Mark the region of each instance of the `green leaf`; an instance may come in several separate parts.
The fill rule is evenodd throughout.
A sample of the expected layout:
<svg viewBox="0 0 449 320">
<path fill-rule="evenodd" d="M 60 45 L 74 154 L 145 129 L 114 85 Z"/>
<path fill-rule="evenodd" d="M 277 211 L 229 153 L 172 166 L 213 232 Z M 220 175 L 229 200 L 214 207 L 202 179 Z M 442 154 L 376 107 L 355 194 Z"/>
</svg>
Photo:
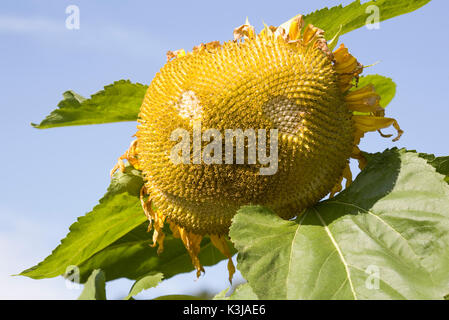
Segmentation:
<svg viewBox="0 0 449 320">
<path fill-rule="evenodd" d="M 305 211 L 302 216 L 293 221 L 285 221 L 267 209 L 260 207 L 243 207 L 235 217 L 230 231 L 231 238 L 239 252 L 238 267 L 259 298 L 264 299 L 442 299 L 448 293 L 449 284 L 449 187 L 431 165 L 415 153 L 394 149 L 370 156 L 368 164 L 350 187 L 332 199 L 324 201 Z"/>
<path fill-rule="evenodd" d="M 188 295 L 164 295 L 166 296 L 161 296 L 154 299 L 152 300 L 204 300 L 201 298 L 196 296 Z"/>
<path fill-rule="evenodd" d="M 363 88 L 367 85 L 372 84 L 376 90 L 380 97 L 379 103 L 382 108 L 386 108 L 387 106 L 393 99 L 396 94 L 396 83 L 390 78 L 385 77 L 377 74 L 370 75 L 364 76 L 359 79 L 357 87 L 355 87 L 351 90 L 353 91 L 359 88 Z M 369 115 L 369 112 L 365 112 L 353 111 L 354 115 Z"/>
<path fill-rule="evenodd" d="M 39 124 L 31 124 L 39 129 L 65 126 L 95 124 L 125 121 L 136 121 L 147 86 L 137 83 L 133 84 L 128 80 L 121 80 L 109 85 L 99 92 L 86 99 L 72 91 L 67 91 L 63 94 L 64 100 L 59 102 L 58 107 Z M 428 3 L 430 0 L 380 0 L 363 3 L 356 1 L 344 7 L 340 5 L 335 7 L 322 9 L 309 14 L 304 17 L 306 22 L 321 28 L 326 31 L 326 36 L 329 40 L 337 34 L 341 35 L 365 25 L 368 17 L 372 14 L 366 9 L 371 5 L 376 5 L 380 11 L 380 21 L 413 11 Z"/>
<path fill-rule="evenodd" d="M 248 283 L 244 283 L 244 284 L 239 285 L 235 290 L 230 296 L 226 297 L 226 295 L 229 289 L 228 288 L 222 291 L 216 295 L 213 299 L 214 300 L 258 300 L 258 298 L 251 287 Z"/>
<path fill-rule="evenodd" d="M 136 121 L 147 86 L 139 83 L 132 83 L 128 80 L 119 80 L 110 85 L 104 87 L 104 90 L 98 92 L 87 99 L 79 95 L 72 91 L 66 91 L 63 95 L 64 99 L 58 103 L 58 108 L 53 111 L 39 124 L 32 123 L 32 126 L 40 129 L 65 126 L 80 125 L 96 124 L 126 121 Z"/>
<path fill-rule="evenodd" d="M 396 85 L 392 79 L 390 78 L 379 75 L 366 75 L 368 76 L 363 76 L 359 78 L 358 85 L 351 90 L 353 91 L 358 88 L 362 88 L 367 85 L 372 84 L 377 92 L 381 98 L 379 104 L 385 109 L 394 97 L 396 93 Z M 363 112 L 354 111 L 353 113 L 356 115 L 369 115 L 369 113 Z"/>
<path fill-rule="evenodd" d="M 190 257 L 181 240 L 173 237 L 170 228 L 164 228 L 164 232 L 166 236 L 164 240 L 164 251 L 158 256 L 156 248 L 150 247 L 152 240 L 150 234 L 146 233 L 148 222 L 144 222 L 123 237 L 102 250 L 84 262 L 79 267 L 80 277 L 80 281 L 83 282 L 93 269 L 100 268 L 105 271 L 108 281 L 123 277 L 135 280 L 143 276 L 152 272 L 159 272 L 163 273 L 165 280 L 177 274 L 189 272 L 194 270 Z M 220 261 L 226 259 L 212 243 L 207 236 L 201 243 L 201 250 L 199 256 L 201 263 L 205 266 L 214 265 Z M 236 252 L 231 243 L 228 242 L 232 255 Z"/>
<path fill-rule="evenodd" d="M 161 273 L 157 273 L 155 274 L 147 275 L 141 278 L 135 282 L 131 288 L 129 293 L 125 300 L 128 300 L 140 293 L 142 291 L 155 287 L 161 282 L 163 278 L 163 274 Z"/>
<path fill-rule="evenodd" d="M 20 274 L 36 279 L 48 278 L 63 275 L 72 280 L 84 283 L 95 269 L 101 269 L 105 272 L 107 281 L 125 277 L 129 279 L 136 280 L 150 273 L 161 272 L 167 279 L 179 273 L 189 272 L 194 269 L 190 257 L 181 240 L 173 237 L 170 228 L 165 228 L 164 252 L 157 256 L 157 249 L 150 246 L 152 242 L 151 234 L 147 232 L 148 223 L 141 207 L 139 196 L 140 189 L 143 184 L 141 173 L 128 164 L 124 173 L 117 171 L 114 176 L 106 194 L 95 208 L 85 216 L 79 218 L 70 228 L 70 232 L 57 248 L 44 261 Z M 202 242 L 199 257 L 202 264 L 206 266 L 213 265 L 226 258 L 213 245 L 207 236 Z M 227 242 L 232 254 L 236 252 L 231 243 Z"/>
<path fill-rule="evenodd" d="M 139 199 L 139 194 L 143 181 L 139 171 L 128 165 L 125 169 L 124 173 L 117 171 L 112 180 L 107 192 L 100 202 L 92 211 L 81 217 L 70 228 L 70 232 L 57 248 L 43 261 L 37 265 L 19 274 L 36 279 L 56 277 L 65 273 L 70 266 L 79 266 L 98 252 L 107 247 L 147 220 L 142 211 Z M 92 269 L 89 274 L 94 270 Z"/>
<path fill-rule="evenodd" d="M 385 0 L 369 1 L 362 4 L 357 0 L 346 6 L 341 5 L 330 8 L 324 8 L 304 16 L 304 19 L 307 24 L 311 24 L 324 30 L 326 39 L 332 39 L 337 33 L 341 27 L 340 35 L 350 32 L 366 25 L 367 20 L 373 13 L 372 11 L 366 11 L 369 6 L 374 5 L 379 8 L 379 21 L 383 21 L 397 16 L 411 12 L 427 4 L 431 0 Z"/>
<path fill-rule="evenodd" d="M 376 93 L 380 94 L 381 99 L 379 103 L 384 109 L 389 104 L 394 97 L 396 93 L 396 85 L 392 79 L 390 78 L 379 75 L 367 75 L 360 78 L 358 84 L 358 88 L 361 88 L 369 84 L 373 84 L 375 88 Z"/>
<path fill-rule="evenodd" d="M 93 271 L 88 280 L 85 284 L 82 292 L 78 299 L 79 300 L 106 300 L 105 281 L 105 276 L 102 271 L 98 269 Z"/>
<path fill-rule="evenodd" d="M 227 300 L 226 294 L 227 294 L 230 288 L 227 288 L 223 290 L 217 294 L 213 297 L 213 300 Z"/>
<path fill-rule="evenodd" d="M 438 173 L 443 174 L 445 177 L 445 181 L 449 183 L 449 156 L 441 157 L 435 157 L 435 156 L 431 154 L 419 153 L 418 155 L 428 161 L 428 163 L 434 167 Z"/>
</svg>

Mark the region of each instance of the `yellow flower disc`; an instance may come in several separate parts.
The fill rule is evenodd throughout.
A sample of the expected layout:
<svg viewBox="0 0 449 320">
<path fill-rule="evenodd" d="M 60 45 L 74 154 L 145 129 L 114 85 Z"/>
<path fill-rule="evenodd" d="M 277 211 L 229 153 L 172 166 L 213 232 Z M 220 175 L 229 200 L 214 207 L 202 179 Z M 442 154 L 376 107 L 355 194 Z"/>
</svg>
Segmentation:
<svg viewBox="0 0 449 320">
<path fill-rule="evenodd" d="M 352 118 L 352 112 L 347 105 L 334 62 L 324 51 L 313 43 L 289 42 L 282 38 L 262 34 L 239 42 L 229 42 L 185 55 L 180 55 L 166 64 L 154 78 L 145 96 L 141 109 L 137 137 L 138 161 L 146 182 L 146 187 L 160 217 L 190 233 L 201 235 L 227 235 L 233 215 L 240 206 L 250 204 L 262 205 L 270 208 L 283 218 L 292 218 L 324 197 L 338 183 L 353 151 L 355 127 Z M 246 155 L 244 164 L 224 164 L 224 139 L 223 142 L 223 164 L 193 164 L 193 155 L 189 164 L 174 164 L 170 158 L 172 148 L 180 141 L 171 141 L 172 131 L 180 128 L 189 131 L 192 143 L 194 126 L 200 124 L 202 133 L 211 128 L 219 130 L 224 137 L 224 129 L 266 129 L 268 134 L 271 129 L 279 129 L 278 170 L 274 175 L 260 175 L 259 168 L 267 166 L 260 163 L 248 164 Z M 208 145 L 209 141 L 202 141 L 202 149 Z"/>
</svg>

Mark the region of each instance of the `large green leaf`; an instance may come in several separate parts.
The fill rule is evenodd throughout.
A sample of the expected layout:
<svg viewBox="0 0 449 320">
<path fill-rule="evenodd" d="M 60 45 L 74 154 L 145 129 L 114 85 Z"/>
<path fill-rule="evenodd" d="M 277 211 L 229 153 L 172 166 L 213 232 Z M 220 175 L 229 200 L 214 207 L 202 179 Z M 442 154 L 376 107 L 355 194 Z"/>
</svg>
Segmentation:
<svg viewBox="0 0 449 320">
<path fill-rule="evenodd" d="M 85 284 L 82 292 L 78 299 L 79 300 L 106 300 L 105 276 L 101 270 L 94 270 L 90 276 Z"/>
<path fill-rule="evenodd" d="M 293 221 L 285 221 L 267 209 L 260 207 L 244 207 L 235 217 L 229 233 L 239 253 L 237 266 L 259 298 L 264 299 L 442 299 L 449 292 L 449 186 L 443 181 L 444 177 L 416 153 L 393 149 L 370 157 L 368 165 L 359 175 L 352 185 L 333 199 L 324 201 L 305 211 L 302 216 Z"/>
<path fill-rule="evenodd" d="M 159 272 L 163 273 L 165 280 L 177 274 L 188 272 L 194 270 L 190 257 L 180 239 L 174 238 L 169 228 L 163 229 L 166 236 L 164 242 L 164 251 L 159 255 L 157 255 L 157 249 L 150 247 L 152 240 L 146 230 L 149 223 L 145 222 L 121 238 L 82 263 L 79 267 L 80 275 L 80 281 L 84 282 L 90 273 L 97 268 L 104 270 L 108 281 L 123 277 L 134 280 L 152 272 Z M 201 244 L 201 250 L 199 256 L 201 263 L 206 266 L 213 265 L 226 258 L 213 245 L 209 238 L 205 237 Z M 229 241 L 232 254 L 236 252 Z"/>
<path fill-rule="evenodd" d="M 64 274 L 69 266 L 79 266 L 95 254 L 116 241 L 138 226 L 142 224 L 146 219 L 142 211 L 138 196 L 143 182 L 139 171 L 128 165 L 123 174 L 120 170 L 115 173 L 107 192 L 100 202 L 92 211 L 81 217 L 70 228 L 70 232 L 57 248 L 43 261 L 37 265 L 24 271 L 20 275 L 26 276 L 37 279 L 54 277 Z M 90 269 L 89 274 L 94 271 Z"/>
<path fill-rule="evenodd" d="M 104 87 L 104 90 L 98 92 L 87 99 L 79 95 L 72 91 L 66 91 L 63 95 L 64 99 L 58 103 L 58 108 L 53 111 L 39 124 L 31 124 L 35 127 L 40 129 L 65 126 L 80 125 L 96 124 L 125 121 L 136 121 L 147 86 L 137 83 L 132 83 L 128 80 L 119 80 L 110 85 Z"/>
<path fill-rule="evenodd" d="M 189 272 L 194 269 L 189 256 L 181 240 L 174 238 L 169 228 L 165 228 L 166 237 L 164 243 L 164 251 L 158 256 L 156 248 L 150 247 L 152 243 L 151 235 L 147 231 L 148 223 L 141 207 L 139 196 L 139 192 L 143 182 L 140 172 L 127 164 L 124 173 L 117 171 L 114 176 L 106 194 L 95 208 L 85 216 L 79 218 L 70 228 L 70 232 L 57 248 L 43 262 L 19 274 L 37 279 L 65 275 L 72 281 L 86 282 L 91 273 L 97 269 L 104 270 L 107 281 L 123 277 L 136 280 L 150 273 L 160 272 L 167 279 L 179 273 Z M 226 258 L 213 245 L 207 236 L 202 242 L 199 257 L 204 266 L 213 265 Z M 236 252 L 229 241 L 231 253 Z"/>
<path fill-rule="evenodd" d="M 324 30 L 327 39 L 331 39 L 339 32 L 340 35 L 344 34 L 361 27 L 365 26 L 368 18 L 372 13 L 366 11 L 369 6 L 374 5 L 379 8 L 379 21 L 383 21 L 416 10 L 431 1 L 429 0 L 385 0 L 369 1 L 362 4 L 357 0 L 346 6 L 341 5 L 330 8 L 324 8 L 304 16 L 305 22 L 312 24 Z"/>
</svg>

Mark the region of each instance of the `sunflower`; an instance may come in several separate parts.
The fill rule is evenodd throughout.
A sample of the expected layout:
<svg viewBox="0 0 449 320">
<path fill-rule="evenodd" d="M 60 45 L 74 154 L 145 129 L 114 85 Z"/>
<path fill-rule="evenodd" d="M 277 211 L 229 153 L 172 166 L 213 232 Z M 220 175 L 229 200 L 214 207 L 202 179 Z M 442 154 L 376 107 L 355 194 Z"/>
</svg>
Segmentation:
<svg viewBox="0 0 449 320">
<path fill-rule="evenodd" d="M 357 144 L 367 131 L 379 131 L 392 125 L 398 131 L 397 140 L 403 133 L 395 119 L 385 117 L 373 84 L 357 89 L 357 81 L 364 68 L 343 44 L 332 53 L 324 37 L 324 31 L 310 24 L 305 26 L 300 14 L 278 27 L 266 26 L 258 35 L 248 21 L 234 30 L 234 39 L 225 43 L 213 42 L 196 46 L 190 53 L 183 50 L 167 52 L 167 62 L 153 80 L 146 93 L 140 110 L 137 138 L 112 171 L 123 167 L 123 160 L 128 160 L 133 166 L 142 171 L 145 183 L 141 191 L 142 206 L 153 230 L 153 246 L 158 245 L 158 253 L 162 252 L 164 240 L 163 226 L 168 223 L 174 235 L 182 240 L 199 275 L 204 270 L 198 258 L 202 237 L 209 236 L 213 244 L 229 259 L 228 266 L 230 281 L 235 270 L 227 243 L 227 234 L 233 217 L 240 206 L 251 204 L 265 205 L 286 220 L 297 216 L 328 194 L 332 196 L 342 190 L 342 182 L 345 178 L 347 187 L 352 181 L 349 158 L 358 159 L 360 168 L 365 166 L 365 160 Z M 201 134 L 208 128 L 223 130 L 229 128 L 279 130 L 277 173 L 262 176 L 259 171 L 264 165 L 259 162 L 236 165 L 216 163 L 172 163 L 170 153 L 176 142 L 170 137 L 174 130 L 181 128 L 191 132 L 201 122 Z"/>
</svg>

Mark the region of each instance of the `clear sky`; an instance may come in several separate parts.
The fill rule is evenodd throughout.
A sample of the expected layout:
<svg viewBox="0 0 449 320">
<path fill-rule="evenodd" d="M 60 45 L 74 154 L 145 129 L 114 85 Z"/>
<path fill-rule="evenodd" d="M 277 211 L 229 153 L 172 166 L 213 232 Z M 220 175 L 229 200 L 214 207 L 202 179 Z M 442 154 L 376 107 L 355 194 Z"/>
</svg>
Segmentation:
<svg viewBox="0 0 449 320">
<path fill-rule="evenodd" d="M 85 96 L 89 96 L 116 80 L 125 79 L 148 84 L 164 63 L 166 50 L 189 49 L 202 42 L 231 40 L 233 29 L 243 23 L 246 16 L 259 31 L 264 24 L 278 25 L 299 13 L 307 13 L 325 6 L 335 6 L 341 1 L 260 1 L 98 1 L 9 0 L 0 2 L 0 142 L 1 150 L 0 167 L 2 171 L 0 187 L 0 298 L 74 299 L 80 294 L 80 290 L 68 290 L 62 277 L 48 280 L 33 280 L 22 277 L 9 277 L 42 260 L 57 246 L 77 217 L 89 211 L 103 195 L 109 183 L 109 171 L 129 144 L 136 129 L 136 122 L 38 130 L 30 127 L 30 122 L 38 122 L 54 109 L 65 91 L 71 89 Z M 412 13 L 382 22 L 378 30 L 360 29 L 344 36 L 340 39 L 363 64 L 368 65 L 380 60 L 379 64 L 365 70 L 365 74 L 376 73 L 391 77 L 397 84 L 397 95 L 388 107 L 387 115 L 396 118 L 406 133 L 396 144 L 373 133 L 368 134 L 360 146 L 364 151 L 376 152 L 392 146 L 404 147 L 438 155 L 449 155 L 447 126 L 449 117 L 448 98 L 449 67 L 448 60 L 449 1 L 433 0 L 430 4 Z M 227 287 L 225 264 L 206 269 L 206 274 L 196 281 L 193 273 L 178 276 L 138 297 L 149 298 L 164 294 L 192 293 L 205 289 L 216 292 Z M 124 297 L 133 282 L 127 280 L 117 280 L 108 284 L 108 298 Z M 80 10 L 80 30 L 68 30 L 65 26 L 67 5 L 77 5 Z"/>
</svg>

